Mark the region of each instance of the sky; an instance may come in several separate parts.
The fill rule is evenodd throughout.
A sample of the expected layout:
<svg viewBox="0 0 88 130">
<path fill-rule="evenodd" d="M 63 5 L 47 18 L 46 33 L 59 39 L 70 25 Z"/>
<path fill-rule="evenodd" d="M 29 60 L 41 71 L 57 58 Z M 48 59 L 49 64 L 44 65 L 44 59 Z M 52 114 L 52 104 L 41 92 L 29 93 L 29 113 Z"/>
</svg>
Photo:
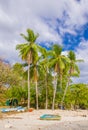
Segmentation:
<svg viewBox="0 0 88 130">
<path fill-rule="evenodd" d="M 84 59 L 84 62 L 80 63 L 78 63 L 81 73 L 79 78 L 75 78 L 74 81 L 76 83 L 88 83 L 88 0 L 0 0 L 0 57 L 3 57 L 4 59 L 12 64 L 17 63 L 15 62 L 21 61 L 19 57 L 18 56 L 18 51 L 16 51 L 16 45 L 24 42 L 23 38 L 20 36 L 20 32 L 21 33 L 27 34 L 26 33 L 27 28 L 31 28 L 35 33 L 39 33 L 39 37 L 36 42 L 42 46 L 49 47 L 53 44 L 56 43 L 62 45 L 64 53 L 66 53 L 70 50 L 72 50 L 75 52 L 77 59 Z"/>
</svg>

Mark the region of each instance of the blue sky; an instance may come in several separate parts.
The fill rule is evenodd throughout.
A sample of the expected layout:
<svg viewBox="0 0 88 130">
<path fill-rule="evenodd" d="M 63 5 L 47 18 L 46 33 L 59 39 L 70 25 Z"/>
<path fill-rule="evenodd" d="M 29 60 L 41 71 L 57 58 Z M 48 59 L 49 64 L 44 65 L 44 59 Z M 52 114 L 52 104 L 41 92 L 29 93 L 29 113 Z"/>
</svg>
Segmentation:
<svg viewBox="0 0 88 130">
<path fill-rule="evenodd" d="M 56 43 L 59 44 L 63 46 L 63 53 L 66 54 L 70 50 L 74 50 L 78 59 L 84 59 L 85 63 L 80 63 L 79 65 L 81 72 L 80 78 L 78 78 L 73 81 L 78 82 L 88 83 L 88 32 L 88 0 L 37 0 L 0 0 L 0 57 L 2 57 L 7 61 L 8 61 L 12 64 L 17 63 L 15 62 L 21 61 L 19 57 L 18 56 L 18 51 L 16 51 L 16 45 L 24 42 L 24 41 L 20 35 L 20 33 L 22 33 L 26 34 L 26 29 L 29 28 L 33 29 L 35 33 L 39 33 L 39 38 L 37 39 L 37 43 L 47 47 L 48 49 L 52 44 Z"/>
</svg>

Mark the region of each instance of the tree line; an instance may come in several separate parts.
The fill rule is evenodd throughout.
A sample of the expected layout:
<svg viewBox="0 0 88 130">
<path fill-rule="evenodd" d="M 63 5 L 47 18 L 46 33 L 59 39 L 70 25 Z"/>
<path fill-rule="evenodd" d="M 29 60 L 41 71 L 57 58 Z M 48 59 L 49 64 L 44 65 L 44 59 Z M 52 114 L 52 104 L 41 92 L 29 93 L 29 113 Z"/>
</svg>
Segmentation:
<svg viewBox="0 0 88 130">
<path fill-rule="evenodd" d="M 32 29 L 27 29 L 27 35 L 21 34 L 21 36 L 25 39 L 25 43 L 19 44 L 15 48 L 19 51 L 19 55 L 24 62 L 22 63 L 17 63 L 11 67 L 9 67 L 10 69 L 9 75 L 10 73 L 9 79 L 7 78 L 9 82 L 5 82 L 5 85 L 9 85 L 8 86 L 5 92 L 5 96 L 10 98 L 15 97 L 19 99 L 20 103 L 26 103 L 29 110 L 30 107 L 34 107 L 38 110 L 40 108 L 46 108 L 46 109 L 50 108 L 54 109 L 59 107 L 64 108 L 62 107 L 69 108 L 75 108 L 77 107 L 86 109 L 87 107 L 88 109 L 88 89 L 87 85 L 83 84 L 73 84 L 72 81 L 72 77 L 79 77 L 80 75 L 80 71 L 77 62 L 81 62 L 84 60 L 77 59 L 75 54 L 74 51 L 68 51 L 68 55 L 66 56 L 62 54 L 63 47 L 58 44 L 57 43 L 53 44 L 49 50 L 39 45 L 36 41 L 39 36 L 39 34 L 35 34 Z"/>
</svg>

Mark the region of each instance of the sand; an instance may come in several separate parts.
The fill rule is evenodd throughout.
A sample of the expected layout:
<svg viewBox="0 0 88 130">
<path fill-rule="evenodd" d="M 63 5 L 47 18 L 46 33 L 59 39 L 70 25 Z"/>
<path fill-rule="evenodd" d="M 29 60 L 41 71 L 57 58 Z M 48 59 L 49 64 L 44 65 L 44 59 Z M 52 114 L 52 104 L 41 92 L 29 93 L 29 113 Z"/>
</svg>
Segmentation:
<svg viewBox="0 0 88 130">
<path fill-rule="evenodd" d="M 8 117 L 5 113 L 4 118 L 0 119 L 0 130 L 88 130 L 88 111 L 86 110 L 79 110 L 75 111 L 67 110 L 53 110 L 55 111 L 49 110 L 37 110 L 39 111 L 34 110 L 33 112 L 25 112 L 17 114 L 8 115 Z M 44 114 L 59 114 L 61 116 L 61 120 L 54 121 L 40 120 L 40 116 Z"/>
</svg>

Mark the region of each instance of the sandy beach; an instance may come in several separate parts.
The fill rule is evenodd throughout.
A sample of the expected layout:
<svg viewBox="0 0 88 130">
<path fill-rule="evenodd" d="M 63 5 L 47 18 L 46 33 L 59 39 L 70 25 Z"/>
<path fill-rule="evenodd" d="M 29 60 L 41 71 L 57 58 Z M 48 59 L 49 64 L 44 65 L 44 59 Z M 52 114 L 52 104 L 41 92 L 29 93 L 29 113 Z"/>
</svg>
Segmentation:
<svg viewBox="0 0 88 130">
<path fill-rule="evenodd" d="M 24 112 L 16 114 L 8 115 L 4 114 L 4 116 L 1 120 L 0 118 L 0 130 L 88 130 L 88 111 L 86 110 L 79 110 L 75 111 L 67 110 L 53 110 L 55 111 L 49 110 L 37 110 L 39 111 L 34 110 L 33 112 Z M 54 120 L 50 121 L 44 120 L 40 120 L 40 116 L 44 114 L 59 114 L 61 116 L 61 120 L 56 120 L 56 121 Z"/>
</svg>

